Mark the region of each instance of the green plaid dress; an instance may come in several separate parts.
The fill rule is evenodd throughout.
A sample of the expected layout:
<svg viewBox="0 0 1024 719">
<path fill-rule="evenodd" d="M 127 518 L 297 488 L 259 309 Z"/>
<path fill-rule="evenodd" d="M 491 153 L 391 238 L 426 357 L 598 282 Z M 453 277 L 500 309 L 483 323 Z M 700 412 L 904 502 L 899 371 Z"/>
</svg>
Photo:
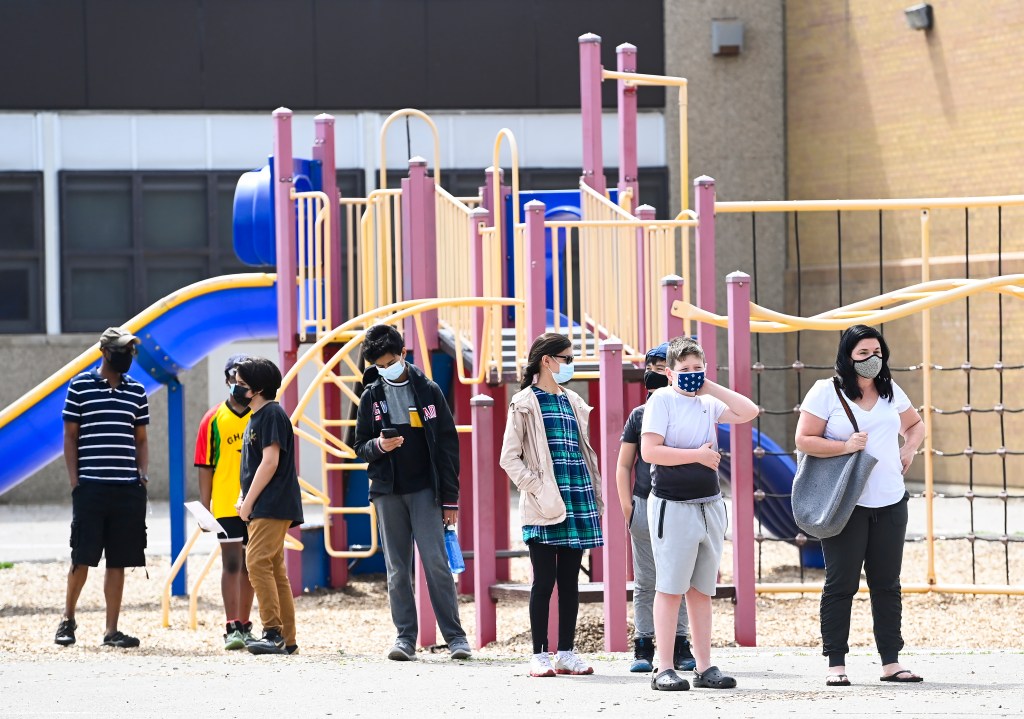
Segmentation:
<svg viewBox="0 0 1024 719">
<path fill-rule="evenodd" d="M 539 402 L 557 483 L 566 508 L 566 519 L 556 525 L 523 525 L 523 542 L 535 541 L 546 545 L 563 546 L 582 550 L 603 546 L 601 525 L 592 481 L 580 447 L 578 424 L 568 397 L 564 394 L 550 394 L 534 387 L 533 390 Z"/>
</svg>

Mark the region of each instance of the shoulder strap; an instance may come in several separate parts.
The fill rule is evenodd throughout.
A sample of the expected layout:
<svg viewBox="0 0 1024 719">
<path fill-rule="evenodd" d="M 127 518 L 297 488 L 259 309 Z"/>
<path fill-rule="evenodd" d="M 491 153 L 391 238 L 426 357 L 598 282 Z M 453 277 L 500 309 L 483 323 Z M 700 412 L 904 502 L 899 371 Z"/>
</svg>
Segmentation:
<svg viewBox="0 0 1024 719">
<path fill-rule="evenodd" d="M 840 388 L 837 378 L 833 378 L 832 384 L 843 407 L 854 429 L 854 432 L 859 432 L 858 424 Z"/>
</svg>

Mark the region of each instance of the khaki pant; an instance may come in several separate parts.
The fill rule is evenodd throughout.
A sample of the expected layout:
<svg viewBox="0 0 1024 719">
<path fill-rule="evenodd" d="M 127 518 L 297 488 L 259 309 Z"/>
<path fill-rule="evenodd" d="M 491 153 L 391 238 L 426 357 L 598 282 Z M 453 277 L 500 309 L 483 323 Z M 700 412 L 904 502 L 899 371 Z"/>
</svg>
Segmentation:
<svg viewBox="0 0 1024 719">
<path fill-rule="evenodd" d="M 277 629 L 284 637 L 286 645 L 296 645 L 295 609 L 290 585 L 285 566 L 283 541 L 291 522 L 287 520 L 260 518 L 250 521 L 248 525 L 249 541 L 246 550 L 246 561 L 250 580 L 258 601 L 259 611 L 263 629 Z"/>
</svg>

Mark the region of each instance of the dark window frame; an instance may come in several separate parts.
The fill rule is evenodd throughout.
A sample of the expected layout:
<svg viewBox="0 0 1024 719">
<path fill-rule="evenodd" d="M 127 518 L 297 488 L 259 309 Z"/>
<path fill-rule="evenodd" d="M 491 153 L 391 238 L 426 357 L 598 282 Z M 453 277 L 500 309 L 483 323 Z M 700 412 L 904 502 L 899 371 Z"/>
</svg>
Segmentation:
<svg viewBox="0 0 1024 719">
<path fill-rule="evenodd" d="M 45 226 L 43 172 L 0 172 L 0 191 L 29 191 L 32 195 L 32 213 L 33 219 L 32 244 L 30 248 L 12 249 L 0 244 L 0 267 L 9 268 L 20 266 L 28 271 L 28 317 L 24 320 L 0 320 L 0 334 L 28 334 L 45 332 L 46 319 L 45 274 Z"/>
<path fill-rule="evenodd" d="M 239 178 L 246 170 L 217 169 L 213 170 L 111 170 L 95 171 L 66 170 L 58 173 L 60 206 L 61 316 L 63 332 L 94 332 L 108 325 L 120 324 L 143 310 L 160 297 L 150 296 L 148 274 L 153 267 L 189 270 L 201 266 L 200 275 L 205 278 L 229 274 L 266 271 L 273 272 L 275 268 L 250 266 L 241 261 L 221 236 L 220 202 L 222 192 L 233 191 Z M 69 248 L 67 227 L 73 219 L 68 217 L 68 195 L 76 190 L 76 183 L 84 189 L 92 182 L 126 181 L 130 184 L 130 245 L 122 249 L 104 249 L 100 255 L 95 249 Z M 144 208 L 143 195 L 149 185 L 196 179 L 204 182 L 206 235 L 206 243 L 200 246 L 181 248 L 149 248 L 145 247 Z M 101 267 L 111 258 L 130 275 L 130 299 L 121 316 L 92 320 L 74 316 L 72 309 L 72 274 L 76 269 Z M 364 171 L 353 169 L 338 170 L 339 183 L 362 188 Z"/>
</svg>

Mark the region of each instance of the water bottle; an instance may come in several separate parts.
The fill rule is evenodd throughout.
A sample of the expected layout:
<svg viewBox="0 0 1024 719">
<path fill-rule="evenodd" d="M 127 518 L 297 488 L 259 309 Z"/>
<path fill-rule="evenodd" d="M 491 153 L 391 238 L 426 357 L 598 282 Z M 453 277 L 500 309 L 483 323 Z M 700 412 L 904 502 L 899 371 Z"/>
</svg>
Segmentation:
<svg viewBox="0 0 1024 719">
<path fill-rule="evenodd" d="M 465 563 L 454 525 L 446 525 L 444 535 L 445 545 L 449 566 L 452 574 L 459 574 L 465 571 Z"/>
</svg>

